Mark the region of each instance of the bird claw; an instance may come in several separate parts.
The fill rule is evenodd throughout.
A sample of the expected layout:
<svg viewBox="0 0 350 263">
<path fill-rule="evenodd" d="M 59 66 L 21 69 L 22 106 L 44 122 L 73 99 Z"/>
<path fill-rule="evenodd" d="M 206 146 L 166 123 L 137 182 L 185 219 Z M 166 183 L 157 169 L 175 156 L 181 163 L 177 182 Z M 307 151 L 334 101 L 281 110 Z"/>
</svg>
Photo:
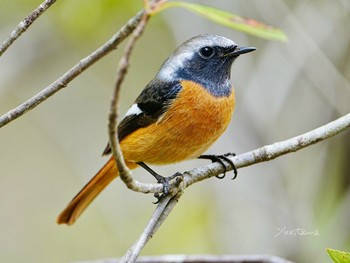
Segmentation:
<svg viewBox="0 0 350 263">
<path fill-rule="evenodd" d="M 157 200 L 157 201 L 151 203 L 155 204 L 158 204 L 161 200 L 163 197 L 163 195 L 159 193 L 155 193 L 154 196 Z"/>
<path fill-rule="evenodd" d="M 139 165 L 151 174 L 157 181 L 157 182 L 162 184 L 163 185 L 163 189 L 162 194 L 157 193 L 153 195 L 157 198 L 157 202 L 155 202 L 155 204 L 159 203 L 163 196 L 164 196 L 168 195 L 171 189 L 169 182 L 173 179 L 179 176 L 182 176 L 182 174 L 178 172 L 177 172 L 171 176 L 167 177 L 162 176 L 157 173 L 150 168 L 149 166 L 142 162 L 138 162 L 137 164 Z"/>
<path fill-rule="evenodd" d="M 226 166 L 224 163 L 224 161 L 228 162 L 232 167 L 233 168 L 234 176 L 232 179 L 232 180 L 236 178 L 238 174 L 237 170 L 234 164 L 228 157 L 229 156 L 234 156 L 237 154 L 233 153 L 225 153 L 227 154 L 219 155 L 201 155 L 197 158 L 204 159 L 208 159 L 212 161 L 213 162 L 218 162 L 224 168 L 224 172 L 222 176 L 219 175 L 215 176 L 219 179 L 223 179 L 225 176 L 227 171 Z"/>
<path fill-rule="evenodd" d="M 167 196 L 170 192 L 171 189 L 170 185 L 170 181 L 175 178 L 183 175 L 179 172 L 176 172 L 176 173 L 168 177 L 164 177 L 158 174 L 156 178 L 158 182 L 159 183 L 163 185 L 163 188 L 162 193 L 155 193 L 154 196 L 157 200 L 157 201 L 152 203 L 157 204 L 158 204 L 164 196 Z"/>
</svg>

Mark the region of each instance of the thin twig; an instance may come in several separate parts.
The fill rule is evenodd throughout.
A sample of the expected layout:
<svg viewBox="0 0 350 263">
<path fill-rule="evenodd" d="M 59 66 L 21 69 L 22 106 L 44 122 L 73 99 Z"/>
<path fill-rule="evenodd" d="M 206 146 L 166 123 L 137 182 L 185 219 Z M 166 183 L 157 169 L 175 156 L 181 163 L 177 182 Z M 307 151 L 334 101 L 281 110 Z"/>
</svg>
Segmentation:
<svg viewBox="0 0 350 263">
<path fill-rule="evenodd" d="M 129 36 L 139 23 L 145 12 L 145 10 L 142 10 L 133 17 L 110 39 L 100 47 L 89 55 L 81 60 L 69 70 L 51 84 L 35 95 L 34 96 L 15 108 L 9 111 L 0 117 L 0 128 L 21 116 L 25 113 L 31 110 L 50 97 L 63 88 L 76 77 L 96 62 L 118 47 L 119 44 L 128 36 Z"/>
<path fill-rule="evenodd" d="M 183 181 L 182 182 L 182 177 L 176 177 L 176 183 L 177 191 L 170 194 L 162 198 L 156 208 L 153 214 L 143 232 L 140 236 L 131 247 L 118 262 L 121 263 L 131 262 L 135 262 L 139 255 L 142 249 L 146 244 L 150 240 L 173 209 L 177 203 L 179 199 L 183 193 L 183 187 L 180 187 L 180 185 Z"/>
<path fill-rule="evenodd" d="M 151 218 L 148 223 L 143 232 L 140 236 L 136 241 L 124 255 L 120 260 L 120 263 L 133 262 L 134 262 L 142 249 L 147 242 L 153 235 L 155 227 L 155 226 L 160 219 L 163 212 L 172 198 L 173 197 L 169 195 L 169 196 L 164 197 L 157 206 Z"/>
<path fill-rule="evenodd" d="M 136 191 L 141 191 L 138 186 L 133 179 L 130 171 L 126 165 L 123 156 L 121 149 L 119 144 L 118 135 L 116 131 L 118 112 L 118 105 L 120 90 L 129 66 L 130 62 L 130 57 L 133 50 L 136 42 L 142 34 L 149 18 L 148 12 L 146 11 L 133 33 L 125 48 L 124 53 L 119 63 L 117 71 L 117 75 L 115 83 L 115 87 L 111 103 L 109 118 L 108 130 L 109 134 L 110 145 L 119 173 L 121 180 L 126 184 L 129 189 Z"/>
<path fill-rule="evenodd" d="M 133 179 L 130 169 L 126 165 L 119 143 L 118 136 L 116 132 L 118 113 L 118 104 L 120 91 L 130 63 L 130 58 L 136 42 L 141 36 L 153 10 L 159 7 L 158 5 L 165 2 L 165 0 L 155 0 L 151 2 L 147 1 L 145 3 L 145 11 L 133 32 L 131 37 L 126 46 L 122 57 L 118 65 L 113 96 L 111 102 L 109 117 L 108 130 L 110 145 L 120 177 L 129 189 L 140 192 L 147 193 L 157 193 L 162 191 L 162 186 L 159 184 L 143 184 Z"/>
<path fill-rule="evenodd" d="M 33 23 L 37 18 L 41 15 L 51 6 L 57 1 L 55 0 L 46 0 L 41 4 L 29 15 L 20 22 L 17 26 L 11 33 L 7 39 L 0 45 L 0 58 L 4 52 L 12 45 L 14 41 L 20 37 Z"/>
</svg>

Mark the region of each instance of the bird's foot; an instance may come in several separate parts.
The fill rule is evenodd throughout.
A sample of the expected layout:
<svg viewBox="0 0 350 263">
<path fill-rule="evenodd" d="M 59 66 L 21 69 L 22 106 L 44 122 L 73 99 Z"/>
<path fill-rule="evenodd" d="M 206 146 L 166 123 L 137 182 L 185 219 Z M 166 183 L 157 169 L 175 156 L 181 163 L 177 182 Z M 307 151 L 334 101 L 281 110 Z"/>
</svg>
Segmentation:
<svg viewBox="0 0 350 263">
<path fill-rule="evenodd" d="M 155 176 L 158 182 L 159 183 L 163 185 L 163 189 L 162 193 L 155 193 L 154 196 L 157 200 L 154 204 L 158 204 L 164 196 L 168 195 L 169 194 L 171 189 L 170 188 L 170 181 L 175 178 L 183 175 L 179 172 L 176 172 L 176 173 L 168 177 L 164 177 L 158 174 L 157 173 L 157 177 Z"/>
<path fill-rule="evenodd" d="M 159 183 L 163 185 L 163 188 L 162 193 L 155 193 L 154 196 L 157 200 L 158 201 L 154 202 L 155 204 L 159 203 L 162 198 L 170 193 L 171 188 L 170 185 L 170 181 L 175 178 L 183 175 L 179 172 L 178 172 L 168 177 L 165 177 L 157 173 L 144 163 L 142 162 L 138 162 L 140 163 L 136 163 L 139 165 L 151 174 L 157 181 Z"/>
<path fill-rule="evenodd" d="M 237 170 L 234 164 L 228 157 L 230 156 L 234 156 L 237 154 L 233 153 L 225 153 L 227 154 L 219 155 L 201 155 L 197 158 L 202 159 L 208 159 L 212 161 L 213 162 L 218 162 L 224 169 L 224 174 L 221 176 L 217 175 L 216 177 L 220 179 L 222 179 L 225 177 L 227 170 L 226 165 L 224 164 L 224 160 L 225 161 L 231 165 L 234 173 L 234 178 L 233 176 L 232 180 L 236 178 L 238 173 L 237 174 Z"/>
</svg>

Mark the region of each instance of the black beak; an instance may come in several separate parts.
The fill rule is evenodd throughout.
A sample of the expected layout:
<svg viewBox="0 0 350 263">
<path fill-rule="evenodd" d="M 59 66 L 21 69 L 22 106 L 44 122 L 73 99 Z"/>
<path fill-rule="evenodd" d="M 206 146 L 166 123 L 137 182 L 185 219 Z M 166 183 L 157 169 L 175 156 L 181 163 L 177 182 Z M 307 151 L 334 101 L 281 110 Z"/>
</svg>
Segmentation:
<svg viewBox="0 0 350 263">
<path fill-rule="evenodd" d="M 242 54 L 248 53 L 256 50 L 256 48 L 254 47 L 246 47 L 236 46 L 228 53 L 224 55 L 228 56 L 237 57 Z"/>
</svg>

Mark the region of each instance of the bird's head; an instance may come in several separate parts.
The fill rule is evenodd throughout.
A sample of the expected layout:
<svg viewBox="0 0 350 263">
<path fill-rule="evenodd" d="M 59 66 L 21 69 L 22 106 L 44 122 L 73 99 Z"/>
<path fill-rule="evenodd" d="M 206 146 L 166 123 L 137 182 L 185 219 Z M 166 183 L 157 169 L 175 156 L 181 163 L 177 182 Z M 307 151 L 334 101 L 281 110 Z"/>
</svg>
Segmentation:
<svg viewBox="0 0 350 263">
<path fill-rule="evenodd" d="M 204 86 L 210 90 L 214 88 L 214 93 L 218 91 L 220 93 L 226 91 L 220 91 L 223 86 L 230 86 L 230 76 L 231 66 L 234 60 L 240 55 L 254 51 L 255 47 L 241 47 L 231 40 L 221 36 L 209 34 L 195 36 L 179 46 L 169 58 L 162 65 L 157 75 L 157 79 L 168 81 L 187 80 L 191 80 Z"/>
</svg>

